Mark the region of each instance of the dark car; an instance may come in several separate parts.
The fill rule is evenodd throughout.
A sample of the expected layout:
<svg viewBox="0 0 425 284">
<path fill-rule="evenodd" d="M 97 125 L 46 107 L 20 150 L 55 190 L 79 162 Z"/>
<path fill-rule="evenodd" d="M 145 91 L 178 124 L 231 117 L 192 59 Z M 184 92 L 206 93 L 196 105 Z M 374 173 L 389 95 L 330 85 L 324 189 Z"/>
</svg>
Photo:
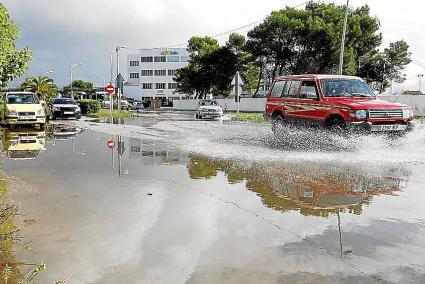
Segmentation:
<svg viewBox="0 0 425 284">
<path fill-rule="evenodd" d="M 51 117 L 52 119 L 61 118 L 73 118 L 80 119 L 81 117 L 81 110 L 80 108 L 74 100 L 70 98 L 55 98 L 57 99 L 53 99 L 51 106 Z"/>
</svg>

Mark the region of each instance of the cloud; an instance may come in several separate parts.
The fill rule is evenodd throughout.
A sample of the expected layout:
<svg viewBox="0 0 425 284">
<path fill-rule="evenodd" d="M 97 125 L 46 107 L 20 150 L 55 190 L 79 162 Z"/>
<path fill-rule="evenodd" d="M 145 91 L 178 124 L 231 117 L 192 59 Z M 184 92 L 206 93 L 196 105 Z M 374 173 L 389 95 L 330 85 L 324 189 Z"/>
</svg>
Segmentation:
<svg viewBox="0 0 425 284">
<path fill-rule="evenodd" d="M 83 62 L 84 64 L 75 75 L 87 80 L 96 80 L 95 73 L 109 78 L 109 53 L 117 44 L 138 48 L 160 47 L 185 43 L 193 35 L 214 35 L 262 19 L 272 11 L 288 6 L 294 6 L 304 2 L 301 0 L 271 0 L 262 2 L 237 0 L 233 1 L 223 0 L 210 1 L 202 0 L 158 0 L 154 1 L 138 0 L 84 0 L 40 0 L 36 1 L 18 0 L 4 0 L 4 4 L 9 10 L 11 15 L 22 28 L 23 37 L 19 42 L 19 46 L 29 46 L 33 53 L 33 61 L 28 75 L 37 75 L 48 70 L 54 70 L 54 78 L 60 85 L 68 84 L 69 65 L 73 62 Z M 420 28 L 425 22 L 421 14 L 425 7 L 425 3 L 414 0 L 407 0 L 402 3 L 388 0 L 384 5 L 381 0 L 351 0 L 349 5 L 356 7 L 367 4 L 371 7 L 371 13 L 380 18 L 384 40 L 384 44 L 401 39 L 407 40 L 411 47 L 413 61 L 406 71 L 408 75 L 408 82 L 395 88 L 412 88 L 417 85 L 417 73 L 423 71 L 425 64 L 425 44 L 418 40 L 422 37 Z M 226 41 L 227 35 L 217 38 L 222 42 Z M 345 4 L 345 0 L 335 0 L 339 4 Z M 239 32 L 245 33 L 250 28 L 245 28 Z M 123 55 L 122 67 L 125 67 Z"/>
</svg>

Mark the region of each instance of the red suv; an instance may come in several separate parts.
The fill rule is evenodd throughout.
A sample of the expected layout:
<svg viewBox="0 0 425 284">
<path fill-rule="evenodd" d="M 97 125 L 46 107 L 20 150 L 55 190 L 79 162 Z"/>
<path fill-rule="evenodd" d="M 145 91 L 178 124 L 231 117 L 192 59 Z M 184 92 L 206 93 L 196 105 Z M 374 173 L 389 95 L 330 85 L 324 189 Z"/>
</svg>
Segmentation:
<svg viewBox="0 0 425 284">
<path fill-rule="evenodd" d="M 265 116 L 273 121 L 273 125 L 288 122 L 300 122 L 306 124 L 319 124 L 335 130 L 355 129 L 371 131 L 404 131 L 412 129 L 413 113 L 411 108 L 407 105 L 385 101 L 377 99 L 369 86 L 360 78 L 351 76 L 331 75 L 294 75 L 277 78 L 267 96 Z"/>
</svg>

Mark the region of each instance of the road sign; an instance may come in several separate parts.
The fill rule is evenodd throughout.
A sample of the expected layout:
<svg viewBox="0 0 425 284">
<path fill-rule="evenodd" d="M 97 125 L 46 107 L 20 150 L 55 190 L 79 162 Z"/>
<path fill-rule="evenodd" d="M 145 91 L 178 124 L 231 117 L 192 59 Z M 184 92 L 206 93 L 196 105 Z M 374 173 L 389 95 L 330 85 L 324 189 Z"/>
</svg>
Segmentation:
<svg viewBox="0 0 425 284">
<path fill-rule="evenodd" d="M 119 140 L 117 149 L 120 156 L 122 156 L 124 154 L 125 150 L 125 146 L 124 141 L 120 141 Z"/>
<path fill-rule="evenodd" d="M 235 87 L 233 88 L 235 96 L 235 100 L 237 103 L 237 112 L 239 112 L 240 94 L 242 90 L 242 85 L 243 87 L 244 83 L 240 75 L 239 71 L 237 71 L 233 79 L 231 84 Z"/>
<path fill-rule="evenodd" d="M 123 88 L 124 80 L 124 79 L 121 73 L 119 73 L 116 78 L 116 85 L 118 89 L 122 89 Z"/>
<path fill-rule="evenodd" d="M 109 149 L 113 149 L 115 146 L 115 141 L 113 140 L 108 140 L 107 142 L 107 146 Z"/>
<path fill-rule="evenodd" d="M 114 93 L 115 89 L 113 85 L 108 85 L 108 87 L 107 85 L 105 89 L 106 91 L 106 92 L 110 94 Z"/>
</svg>

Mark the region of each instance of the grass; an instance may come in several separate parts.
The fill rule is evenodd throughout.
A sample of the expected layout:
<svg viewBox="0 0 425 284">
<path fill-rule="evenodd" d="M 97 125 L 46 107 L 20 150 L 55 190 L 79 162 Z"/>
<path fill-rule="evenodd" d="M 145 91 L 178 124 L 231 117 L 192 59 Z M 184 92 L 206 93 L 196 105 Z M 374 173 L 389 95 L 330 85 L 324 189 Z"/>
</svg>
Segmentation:
<svg viewBox="0 0 425 284">
<path fill-rule="evenodd" d="M 132 119 L 133 117 L 132 113 L 128 111 L 124 110 L 113 110 L 112 113 L 112 117 L 118 119 Z M 110 117 L 110 111 L 106 109 L 102 109 L 97 113 L 88 115 L 88 116 L 98 118 L 105 118 Z"/>
<path fill-rule="evenodd" d="M 264 118 L 262 113 L 236 113 L 236 120 L 241 121 L 255 122 L 259 123 L 264 122 Z"/>
</svg>

